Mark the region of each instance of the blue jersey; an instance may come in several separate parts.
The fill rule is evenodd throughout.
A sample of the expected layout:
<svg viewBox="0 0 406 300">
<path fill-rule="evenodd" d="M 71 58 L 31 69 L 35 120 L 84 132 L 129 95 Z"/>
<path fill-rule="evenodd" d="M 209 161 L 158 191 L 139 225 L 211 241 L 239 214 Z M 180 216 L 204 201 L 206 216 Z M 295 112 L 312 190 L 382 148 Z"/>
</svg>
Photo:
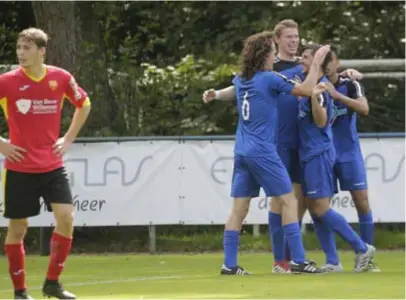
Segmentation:
<svg viewBox="0 0 406 300">
<path fill-rule="evenodd" d="M 334 101 L 333 131 L 334 143 L 336 149 L 337 159 L 338 162 L 347 162 L 355 159 L 360 151 L 359 139 L 357 131 L 357 113 L 338 101 Z M 352 99 L 356 99 L 364 96 L 364 91 L 363 87 L 359 82 L 344 78 L 339 77 L 335 87 L 338 92 Z"/>
<path fill-rule="evenodd" d="M 299 103 L 297 97 L 291 94 L 281 93 L 278 102 L 279 118 L 278 127 L 277 144 L 292 149 L 298 149 L 298 142 L 297 119 Z M 274 65 L 274 70 L 284 75 L 288 78 L 297 82 L 301 82 L 302 80 L 303 69 L 298 58 L 294 61 L 277 60 Z"/>
<path fill-rule="evenodd" d="M 332 100 L 331 96 L 326 92 L 319 95 L 319 102 L 327 111 L 327 124 L 322 128 L 317 127 L 314 121 L 312 113 L 311 97 L 302 97 L 299 102 L 298 124 L 299 140 L 299 153 L 301 161 L 305 161 L 312 157 L 320 154 L 334 147 L 333 145 L 333 141 L 331 125 L 332 113 L 333 113 Z M 324 75 L 319 82 L 327 82 L 328 80 Z"/>
<path fill-rule="evenodd" d="M 253 157 L 262 157 L 276 154 L 276 131 L 278 124 L 278 108 L 277 101 L 280 93 L 291 93 L 294 86 L 295 82 L 278 73 L 269 71 L 257 72 L 249 81 L 237 75 L 232 81 L 235 86 L 237 99 L 237 106 L 239 118 L 236 135 L 236 139 L 234 153 L 242 156 Z"/>
</svg>

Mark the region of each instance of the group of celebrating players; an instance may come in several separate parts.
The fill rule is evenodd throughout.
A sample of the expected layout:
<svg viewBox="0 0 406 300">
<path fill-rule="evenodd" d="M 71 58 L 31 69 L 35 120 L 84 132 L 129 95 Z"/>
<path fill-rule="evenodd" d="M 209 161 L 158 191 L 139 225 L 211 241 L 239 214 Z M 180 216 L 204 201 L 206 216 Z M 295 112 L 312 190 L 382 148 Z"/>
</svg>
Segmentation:
<svg viewBox="0 0 406 300">
<path fill-rule="evenodd" d="M 250 199 L 259 196 L 259 189 L 263 189 L 267 197 L 273 197 L 270 206 L 268 226 L 274 258 L 273 273 L 307 273 L 342 272 L 343 268 L 337 252 L 334 233 L 338 234 L 351 246 L 355 253 L 354 272 L 379 271 L 373 260 L 375 252 L 373 244 L 374 224 L 368 198 L 366 171 L 357 132 L 357 114 L 368 115 L 369 108 L 362 85 L 358 81 L 362 76 L 358 71 L 350 69 L 338 74 L 339 64 L 338 49 L 332 45 L 311 44 L 304 47 L 300 58 L 296 57 L 299 45 L 299 35 L 298 24 L 292 20 L 283 20 L 276 25 L 273 32 L 265 31 L 248 37 L 243 45 L 241 71 L 233 80 L 233 85 L 221 90 L 210 89 L 204 92 L 202 100 L 206 103 L 216 100 L 236 101 L 239 117 L 234 150 L 234 164 L 231 195 L 234 199 L 233 207 L 225 226 L 223 242 L 224 250 L 224 262 L 220 273 L 224 275 L 250 275 L 247 271 L 237 263 L 239 236 L 243 221 L 249 211 Z M 318 267 L 314 261 L 306 259 L 300 227 L 302 218 L 307 209 L 310 213 L 316 234 L 326 258 L 325 264 Z M 341 190 L 350 191 L 359 216 L 360 237 L 352 228 L 343 216 L 330 207 L 330 200 L 338 191 L 338 180 Z"/>
<path fill-rule="evenodd" d="M 242 55 L 242 71 L 233 80 L 233 86 L 217 91 L 210 89 L 203 94 L 204 101 L 237 99 L 239 121 L 236 136 L 232 194 L 234 204 L 224 230 L 224 262 L 220 273 L 226 275 L 250 275 L 237 262 L 240 229 L 248 211 L 251 198 L 259 196 L 260 186 L 272 200 L 269 213 L 269 230 L 275 262 L 273 268 L 274 273 L 306 273 L 339 272 L 343 270 L 335 246 L 334 231 L 351 245 L 356 254 L 354 271 L 379 271 L 372 260 L 376 249 L 372 246 L 374 226 L 368 202 L 366 175 L 356 127 L 357 113 L 368 115 L 368 104 L 361 85 L 357 80 L 362 76 L 355 69 L 337 73 L 339 65 L 337 48 L 311 44 L 302 51 L 300 62 L 296 55 L 299 44 L 298 25 L 292 20 L 283 20 L 275 27 L 274 34 L 267 31 L 250 36 L 245 42 Z M 73 231 L 73 200 L 62 157 L 74 141 L 90 114 L 90 99 L 71 74 L 63 69 L 44 64 L 48 37 L 41 29 L 29 28 L 19 33 L 16 51 L 20 67 L 0 76 L 0 103 L 9 126 L 9 139 L 0 138 L 0 152 L 6 158 L 2 174 L 4 217 L 9 219 L 5 247 L 15 299 L 34 299 L 28 295 L 25 277 L 25 253 L 23 241 L 28 227 L 27 218 L 40 214 L 40 197 L 43 198 L 48 210 L 53 212 L 56 224 L 51 240 L 50 262 L 42 290 L 44 295 L 61 299 L 76 299 L 75 295 L 65 290 L 58 281 L 71 248 Z M 326 263 L 321 267 L 306 259 L 299 222 L 308 208 L 311 214 L 316 233 L 326 257 Z M 359 215 L 361 238 L 350 226 L 344 217 L 330 208 L 330 199 L 337 191 L 337 178 L 342 190 L 350 190 Z M 76 108 L 70 127 L 63 137 L 59 138 L 62 105 L 67 98 Z"/>
</svg>

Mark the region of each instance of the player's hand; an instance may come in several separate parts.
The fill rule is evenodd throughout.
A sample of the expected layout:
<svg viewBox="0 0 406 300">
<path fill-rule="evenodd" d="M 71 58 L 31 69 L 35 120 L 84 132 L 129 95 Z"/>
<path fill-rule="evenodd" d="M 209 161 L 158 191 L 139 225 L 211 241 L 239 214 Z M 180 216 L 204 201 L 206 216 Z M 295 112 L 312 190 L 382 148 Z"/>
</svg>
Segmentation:
<svg viewBox="0 0 406 300">
<path fill-rule="evenodd" d="M 325 45 L 323 46 L 317 50 L 314 56 L 314 60 L 317 64 L 321 65 L 324 61 L 325 58 L 330 50 L 330 45 Z"/>
<path fill-rule="evenodd" d="M 69 140 L 64 137 L 60 138 L 59 138 L 55 144 L 54 143 L 53 150 L 54 154 L 58 155 L 59 156 L 63 156 L 67 151 L 69 149 L 73 142 Z"/>
<path fill-rule="evenodd" d="M 6 140 L 2 140 L 0 143 L 0 153 L 3 154 L 6 159 L 14 163 L 16 163 L 20 162 L 24 159 L 24 155 L 27 151 L 27 150 L 21 147 L 14 145 L 10 143 Z"/>
<path fill-rule="evenodd" d="M 343 77 L 347 77 L 351 79 L 352 80 L 361 80 L 363 78 L 363 74 L 358 71 L 354 69 L 347 69 L 342 72 L 339 74 Z"/>
<path fill-rule="evenodd" d="M 322 83 L 320 83 L 313 88 L 312 92 L 312 96 L 317 96 L 326 91 L 327 89 L 324 82 Z"/>
<path fill-rule="evenodd" d="M 215 90 L 213 89 L 208 89 L 210 90 L 206 90 L 203 94 L 202 98 L 204 103 L 208 103 L 214 100 L 215 100 L 216 94 Z"/>
<path fill-rule="evenodd" d="M 330 82 L 323 82 L 323 84 L 326 90 L 331 96 L 333 99 L 337 99 L 339 98 L 339 94 L 337 90 L 335 89 L 334 85 Z"/>
</svg>

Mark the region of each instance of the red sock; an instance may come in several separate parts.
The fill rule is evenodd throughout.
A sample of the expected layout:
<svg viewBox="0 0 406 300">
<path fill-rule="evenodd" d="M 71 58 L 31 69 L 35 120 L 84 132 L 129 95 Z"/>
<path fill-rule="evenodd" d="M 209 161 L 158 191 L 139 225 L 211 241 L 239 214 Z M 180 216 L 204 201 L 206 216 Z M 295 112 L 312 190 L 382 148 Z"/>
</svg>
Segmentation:
<svg viewBox="0 0 406 300">
<path fill-rule="evenodd" d="M 23 242 L 18 244 L 5 244 L 5 251 L 8 259 L 9 269 L 9 273 L 15 290 L 21 290 L 26 289 L 25 276 L 25 252 Z"/>
<path fill-rule="evenodd" d="M 59 277 L 64 267 L 65 262 L 70 251 L 72 242 L 72 237 L 67 238 L 60 235 L 54 232 L 53 232 L 51 240 L 51 247 L 50 260 L 48 268 L 47 277 L 48 280 L 59 280 Z"/>
</svg>

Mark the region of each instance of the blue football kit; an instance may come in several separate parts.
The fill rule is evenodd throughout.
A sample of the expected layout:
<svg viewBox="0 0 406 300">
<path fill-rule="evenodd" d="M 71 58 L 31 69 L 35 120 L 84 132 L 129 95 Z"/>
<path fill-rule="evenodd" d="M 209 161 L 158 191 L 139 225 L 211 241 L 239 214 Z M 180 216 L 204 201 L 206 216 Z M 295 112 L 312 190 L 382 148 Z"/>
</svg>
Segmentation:
<svg viewBox="0 0 406 300">
<path fill-rule="evenodd" d="M 357 130 L 357 113 L 338 101 L 334 101 L 333 112 L 333 123 L 332 127 L 335 149 L 337 154 L 336 161 L 334 168 L 335 175 L 339 181 L 341 190 L 348 191 L 359 190 L 363 190 L 367 189 L 367 182 L 366 171 Z M 364 96 L 364 90 L 362 85 L 357 81 L 353 81 L 346 78 L 339 77 L 335 87 L 338 92 L 352 99 L 356 99 Z"/>
<path fill-rule="evenodd" d="M 300 183 L 300 169 L 298 147 L 298 140 L 297 117 L 299 104 L 297 96 L 285 93 L 281 93 L 278 97 L 278 132 L 277 137 L 278 153 L 289 174 L 291 181 L 295 183 Z M 298 58 L 293 61 L 287 61 L 277 58 L 277 59 L 274 65 L 274 70 L 286 76 L 287 78 L 296 82 L 302 82 L 303 69 Z"/>
<path fill-rule="evenodd" d="M 338 192 L 337 179 L 340 185 L 340 189 L 346 191 L 353 191 L 368 190 L 367 177 L 357 129 L 357 113 L 345 105 L 338 101 L 334 101 L 334 113 L 332 129 L 333 133 L 334 143 L 337 155 L 334 167 L 335 179 L 335 192 Z M 340 93 L 352 99 L 357 99 L 365 95 L 363 86 L 360 82 L 351 80 L 346 78 L 339 77 L 335 85 L 336 90 Z M 374 224 L 372 212 L 359 211 L 358 215 L 360 232 L 362 240 L 371 245 L 374 243 Z"/>
<path fill-rule="evenodd" d="M 237 102 L 237 106 L 239 118 L 234 151 L 235 156 L 234 161 L 234 169 L 232 183 L 232 197 L 236 198 L 249 197 L 258 197 L 261 186 L 267 196 L 279 196 L 288 193 L 292 191 L 290 178 L 277 152 L 278 106 L 278 97 L 280 93 L 291 93 L 294 86 L 295 82 L 278 73 L 269 71 L 263 72 L 257 72 L 250 80 L 242 79 L 239 74 L 233 80 L 236 90 Z"/>
<path fill-rule="evenodd" d="M 331 97 L 326 91 L 319 95 L 318 100 L 322 107 L 325 107 L 327 111 L 327 123 L 323 128 L 319 128 L 315 123 L 313 119 L 311 97 L 303 97 L 299 102 L 298 124 L 299 138 L 299 152 L 301 168 L 301 178 L 302 188 L 304 195 L 311 199 L 316 199 L 334 196 L 334 177 L 333 170 L 336 156 L 333 141 L 331 125 L 331 121 L 333 112 L 333 101 Z M 328 82 L 327 78 L 323 76 L 319 82 Z"/>
<path fill-rule="evenodd" d="M 268 71 L 259 71 L 250 79 L 245 79 L 238 75 L 232 80 L 236 90 L 238 115 L 239 119 L 237 128 L 234 152 L 234 165 L 231 194 L 233 198 L 249 198 L 259 196 L 260 186 L 264 189 L 266 196 L 281 196 L 293 192 L 289 175 L 278 154 L 277 148 L 278 126 L 278 96 L 282 93 L 290 94 L 294 88 L 295 82 L 276 72 Z M 305 272 L 310 272 L 305 267 L 305 254 L 300 229 L 298 222 L 282 225 L 281 215 L 277 215 L 276 221 L 277 225 L 273 230 L 277 230 L 285 236 L 291 250 L 293 267 L 296 266 Z M 241 274 L 245 272 L 242 268 L 237 265 L 237 258 L 239 239 L 239 231 L 225 229 L 223 238 L 224 256 L 224 263 L 220 274 Z"/>
<path fill-rule="evenodd" d="M 327 116 L 327 121 L 324 127 L 320 128 L 315 124 L 312 112 L 312 104 L 310 96 L 300 99 L 299 106 L 298 122 L 299 140 L 299 152 L 301 167 L 302 190 L 304 195 L 311 200 L 315 200 L 325 198 L 330 198 L 335 194 L 334 166 L 336 158 L 336 153 L 333 140 L 332 126 L 333 114 L 333 100 L 327 92 L 323 92 L 318 97 L 319 104 L 326 108 Z M 365 243 L 351 227 L 343 216 L 330 207 L 324 214 L 318 216 L 311 214 L 316 233 L 326 257 L 326 264 L 339 265 L 339 260 L 333 232 L 339 234 L 344 240 L 350 244 L 356 253 L 366 253 L 368 249 Z M 323 76 L 319 82 L 328 82 L 327 78 Z"/>
</svg>

